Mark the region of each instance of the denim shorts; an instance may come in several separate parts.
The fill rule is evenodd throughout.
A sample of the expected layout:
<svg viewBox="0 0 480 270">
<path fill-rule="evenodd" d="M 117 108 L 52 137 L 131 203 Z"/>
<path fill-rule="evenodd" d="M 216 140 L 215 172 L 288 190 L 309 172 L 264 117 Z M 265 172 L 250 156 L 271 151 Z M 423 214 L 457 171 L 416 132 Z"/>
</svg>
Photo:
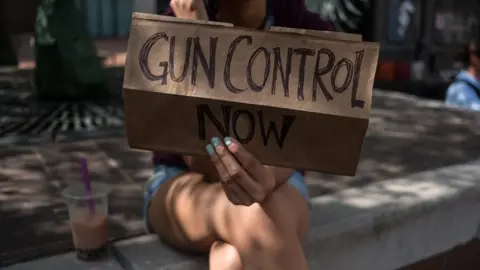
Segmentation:
<svg viewBox="0 0 480 270">
<path fill-rule="evenodd" d="M 148 220 L 148 208 L 152 199 L 156 192 L 162 184 L 168 180 L 181 174 L 187 171 L 183 168 L 175 167 L 173 166 L 157 165 L 154 170 L 154 172 L 145 186 L 144 195 L 144 207 L 143 211 L 145 223 L 145 228 L 147 232 L 151 233 L 152 231 L 149 225 Z M 288 183 L 297 189 L 306 200 L 309 201 L 308 190 L 305 181 L 304 175 L 297 171 L 296 171 L 289 177 Z"/>
</svg>

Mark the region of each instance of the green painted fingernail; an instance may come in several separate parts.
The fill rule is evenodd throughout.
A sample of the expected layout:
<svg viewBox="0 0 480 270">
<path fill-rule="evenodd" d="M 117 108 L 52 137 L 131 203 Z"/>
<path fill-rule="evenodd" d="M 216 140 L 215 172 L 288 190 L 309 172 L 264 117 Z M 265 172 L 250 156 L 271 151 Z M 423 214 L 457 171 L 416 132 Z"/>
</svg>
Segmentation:
<svg viewBox="0 0 480 270">
<path fill-rule="evenodd" d="M 209 155 L 213 155 L 215 152 L 215 151 L 212 145 L 210 144 L 208 144 L 205 148 Z"/>
<path fill-rule="evenodd" d="M 221 143 L 219 138 L 217 137 L 213 137 L 211 140 L 211 142 L 213 146 L 213 147 L 217 147 L 220 146 Z"/>
<path fill-rule="evenodd" d="M 233 142 L 231 137 L 225 137 L 224 140 L 225 145 L 228 146 L 232 145 Z"/>
</svg>

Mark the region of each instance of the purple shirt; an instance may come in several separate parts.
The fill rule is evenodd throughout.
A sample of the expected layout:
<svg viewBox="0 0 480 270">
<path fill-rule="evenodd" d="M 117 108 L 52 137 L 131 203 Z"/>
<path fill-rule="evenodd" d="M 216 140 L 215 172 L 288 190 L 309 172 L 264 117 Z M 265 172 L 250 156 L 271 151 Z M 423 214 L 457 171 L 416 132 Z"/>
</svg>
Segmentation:
<svg viewBox="0 0 480 270">
<path fill-rule="evenodd" d="M 306 9 L 305 0 L 274 0 L 272 3 L 272 9 L 274 20 L 274 26 L 293 28 L 327 31 L 333 31 L 332 25 L 321 19 L 319 15 Z M 163 152 L 155 152 L 153 158 L 154 165 L 159 164 L 163 164 L 169 166 L 174 166 L 184 168 L 188 167 L 187 166 L 180 155 L 175 155 Z M 169 7 L 164 15 L 175 16 L 174 12 Z"/>
</svg>

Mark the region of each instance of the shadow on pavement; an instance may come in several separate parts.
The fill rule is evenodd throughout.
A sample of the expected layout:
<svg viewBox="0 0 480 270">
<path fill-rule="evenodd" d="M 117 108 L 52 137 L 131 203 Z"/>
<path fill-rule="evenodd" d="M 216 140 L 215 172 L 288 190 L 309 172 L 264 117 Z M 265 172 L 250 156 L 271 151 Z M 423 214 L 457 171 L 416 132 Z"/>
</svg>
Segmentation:
<svg viewBox="0 0 480 270">
<path fill-rule="evenodd" d="M 370 182 L 383 180 L 402 176 L 417 172 L 470 161 L 480 157 L 480 117 L 479 113 L 447 108 L 440 103 L 420 100 L 415 98 L 388 92 L 376 91 L 373 100 L 373 108 L 368 131 L 363 147 L 359 165 L 355 177 L 346 177 L 323 174 L 319 174 L 319 180 L 309 182 L 311 196 L 316 196 L 349 187 L 363 185 Z"/>
<path fill-rule="evenodd" d="M 109 158 L 90 141 L 75 144 L 49 145 L 38 147 L 7 149 L 0 151 L 0 214 L 1 218 L 0 229 L 0 266 L 73 250 L 66 206 L 60 196 L 60 190 L 71 182 L 80 180 L 79 158 L 87 157 L 92 181 L 108 183 L 112 190 L 109 200 L 109 209 L 111 214 L 110 225 L 110 235 L 112 240 L 122 239 L 143 233 L 142 210 L 142 188 L 126 178 L 123 174 L 110 165 Z"/>
<path fill-rule="evenodd" d="M 66 209 L 59 195 L 60 189 L 72 181 L 80 181 L 79 158 L 87 157 L 92 180 L 108 183 L 112 188 L 110 200 L 112 239 L 119 239 L 143 233 L 142 210 L 142 185 L 151 174 L 151 156 L 149 152 L 129 149 L 124 138 L 95 139 L 78 136 L 71 142 L 53 144 L 49 141 L 20 147 L 5 144 L 0 151 L 0 213 L 1 217 L 0 246 L 0 265 L 7 264 L 71 250 L 72 246 Z M 446 108 L 438 104 L 392 93 L 375 90 L 372 113 L 368 133 L 363 148 L 360 163 L 355 177 L 345 177 L 322 174 L 308 181 L 311 196 L 316 196 L 385 179 L 405 176 L 412 173 L 477 159 L 480 154 L 479 125 L 479 114 L 475 113 Z M 414 194 L 400 194 L 387 191 L 377 191 L 386 196 L 417 196 Z M 1 125 L 9 121 L 0 122 L 0 129 L 6 127 Z"/>
</svg>

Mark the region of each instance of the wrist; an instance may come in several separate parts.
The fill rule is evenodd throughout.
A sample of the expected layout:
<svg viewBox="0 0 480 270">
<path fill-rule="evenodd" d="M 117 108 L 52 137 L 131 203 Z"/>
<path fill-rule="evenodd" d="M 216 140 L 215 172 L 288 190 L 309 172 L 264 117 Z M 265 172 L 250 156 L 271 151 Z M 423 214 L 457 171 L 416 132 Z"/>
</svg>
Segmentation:
<svg viewBox="0 0 480 270">
<path fill-rule="evenodd" d="M 288 168 L 275 167 L 274 169 L 273 167 L 275 178 L 275 188 L 281 185 L 282 185 L 289 180 L 289 179 L 295 172 L 295 170 Z"/>
</svg>

